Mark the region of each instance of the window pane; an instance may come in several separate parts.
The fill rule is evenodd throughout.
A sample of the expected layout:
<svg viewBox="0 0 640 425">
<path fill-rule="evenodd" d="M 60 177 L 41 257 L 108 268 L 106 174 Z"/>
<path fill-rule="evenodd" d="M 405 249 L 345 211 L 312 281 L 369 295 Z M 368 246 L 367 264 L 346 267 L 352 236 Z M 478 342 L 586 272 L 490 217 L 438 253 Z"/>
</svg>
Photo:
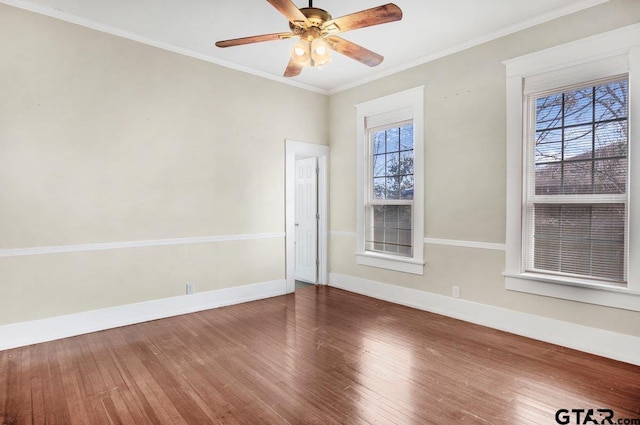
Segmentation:
<svg viewBox="0 0 640 425">
<path fill-rule="evenodd" d="M 398 175 L 414 175 L 413 164 L 413 149 L 408 151 L 404 151 L 400 153 L 400 165 L 398 169 Z"/>
<path fill-rule="evenodd" d="M 404 126 L 400 127 L 400 150 L 413 150 L 414 145 L 413 128 L 413 124 L 409 124 Z"/>
<path fill-rule="evenodd" d="M 561 193 L 562 185 L 562 163 L 557 163 L 555 164 L 548 164 L 536 165 L 535 170 L 535 195 L 555 195 Z"/>
<path fill-rule="evenodd" d="M 374 155 L 373 158 L 373 176 L 376 177 L 380 177 L 385 176 L 386 170 L 386 163 L 385 158 L 387 157 L 383 154 L 379 155 Z"/>
<path fill-rule="evenodd" d="M 593 87 L 589 87 L 582 89 L 564 93 L 564 126 L 569 126 L 579 124 L 593 122 Z"/>
<path fill-rule="evenodd" d="M 620 282 L 624 281 L 625 225 L 626 208 L 624 204 L 577 204 L 542 204 L 534 206 L 533 239 L 533 269 L 587 277 L 600 278 Z"/>
<path fill-rule="evenodd" d="M 562 121 L 562 101 L 563 97 L 562 94 L 555 94 L 537 99 L 536 104 L 536 131 L 554 128 L 561 127 Z"/>
<path fill-rule="evenodd" d="M 564 160 L 572 160 L 588 158 L 592 158 L 592 144 L 593 140 L 592 127 L 590 123 L 589 125 L 584 125 L 566 128 L 564 132 Z"/>
<path fill-rule="evenodd" d="M 373 238 L 366 241 L 366 250 L 395 254 L 408 257 L 412 256 L 412 205 L 376 205 L 371 208 L 371 219 L 372 227 L 368 233 Z"/>
<path fill-rule="evenodd" d="M 380 154 L 385 152 L 386 148 L 385 136 L 384 132 L 375 132 L 373 138 L 373 154 Z"/>
<path fill-rule="evenodd" d="M 565 162 L 563 165 L 563 174 L 562 178 L 563 182 L 562 193 L 567 195 L 582 194 L 589 194 L 593 193 L 593 182 L 592 178 L 593 170 L 593 161 L 580 161 L 578 162 Z"/>
<path fill-rule="evenodd" d="M 602 157 L 627 156 L 627 137 L 628 133 L 627 120 L 623 120 L 621 121 L 615 121 L 604 123 L 600 123 L 596 126 L 595 133 L 595 145 L 596 149 L 595 154 L 596 157 Z"/>
<path fill-rule="evenodd" d="M 562 129 L 556 129 L 554 130 L 546 130 L 537 132 L 536 136 L 535 155 L 535 160 L 536 164 L 540 163 L 560 161 L 562 160 Z"/>
<path fill-rule="evenodd" d="M 414 191 L 414 179 L 413 175 L 401 177 L 400 194 L 400 199 L 413 199 Z"/>
<path fill-rule="evenodd" d="M 621 159 L 603 160 L 595 161 L 594 178 L 594 193 L 601 194 L 610 194 L 617 193 L 622 194 L 626 193 L 627 171 L 627 161 L 626 157 Z"/>
<path fill-rule="evenodd" d="M 601 121 L 615 119 L 628 116 L 628 80 L 624 80 L 612 82 L 596 87 L 595 119 Z"/>
<path fill-rule="evenodd" d="M 373 198 L 376 199 L 385 199 L 386 195 L 386 178 L 382 177 L 383 178 L 374 178 L 373 181 Z"/>
<path fill-rule="evenodd" d="M 393 176 L 395 177 L 386 177 L 386 199 L 391 199 L 395 200 L 400 199 L 400 177 Z"/>
<path fill-rule="evenodd" d="M 399 128 L 394 128 L 386 130 L 386 152 L 397 152 L 401 149 L 399 147 L 400 145 Z"/>
<path fill-rule="evenodd" d="M 386 176 L 394 176 L 400 174 L 399 163 L 399 152 L 394 152 L 392 153 L 387 153 L 386 158 Z"/>
</svg>

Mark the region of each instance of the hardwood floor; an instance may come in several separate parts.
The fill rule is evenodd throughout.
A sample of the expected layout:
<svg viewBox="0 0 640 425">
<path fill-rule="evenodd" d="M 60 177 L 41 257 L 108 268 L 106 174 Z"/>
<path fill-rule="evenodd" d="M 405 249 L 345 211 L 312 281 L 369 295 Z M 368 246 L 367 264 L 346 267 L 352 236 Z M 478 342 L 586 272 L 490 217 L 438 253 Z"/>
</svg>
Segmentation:
<svg viewBox="0 0 640 425">
<path fill-rule="evenodd" d="M 0 418 L 3 424 L 290 424 L 359 423 L 434 424 L 555 424 L 558 409 L 585 409 L 580 418 L 583 422 L 590 408 L 599 424 L 607 413 L 595 409 L 612 409 L 615 420 L 640 418 L 640 367 L 610 360 L 327 287 L 313 286 L 290 295 L 171 318 L 0 352 Z M 577 423 L 574 412 L 568 423 Z"/>
</svg>

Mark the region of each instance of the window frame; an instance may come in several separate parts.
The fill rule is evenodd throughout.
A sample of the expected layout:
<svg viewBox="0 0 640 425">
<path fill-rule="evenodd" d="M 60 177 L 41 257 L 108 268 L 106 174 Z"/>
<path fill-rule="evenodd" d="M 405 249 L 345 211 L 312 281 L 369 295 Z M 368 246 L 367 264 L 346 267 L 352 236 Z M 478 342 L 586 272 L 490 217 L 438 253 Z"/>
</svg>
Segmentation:
<svg viewBox="0 0 640 425">
<path fill-rule="evenodd" d="M 640 261 L 628 261 L 627 287 L 596 280 L 525 271 L 525 246 L 527 228 L 525 219 L 528 169 L 527 156 L 530 145 L 528 128 L 531 123 L 529 95 L 551 90 L 560 91 L 564 88 L 624 74 L 628 74 L 629 88 L 628 123 L 629 127 L 628 176 L 626 200 L 628 209 L 627 240 L 627 255 L 631 259 L 640 253 L 640 234 L 636 231 L 640 226 L 640 182 L 635 176 L 635 172 L 640 171 L 640 148 L 634 148 L 634 141 L 640 133 L 640 41 L 640 23 L 505 61 L 506 70 L 507 114 L 507 211 L 505 281 L 505 289 L 601 305 L 640 311 Z"/>
<path fill-rule="evenodd" d="M 424 164 L 424 85 L 365 102 L 356 105 L 357 113 L 356 123 L 357 127 L 357 226 L 356 264 L 387 269 L 414 274 L 423 274 L 424 270 Z M 414 141 L 414 193 L 412 203 L 412 249 L 413 253 L 412 257 L 366 250 L 366 216 L 369 212 L 373 187 L 372 174 L 370 161 L 371 155 L 371 145 L 370 130 L 412 120 Z M 390 200 L 389 205 L 395 203 Z"/>
</svg>

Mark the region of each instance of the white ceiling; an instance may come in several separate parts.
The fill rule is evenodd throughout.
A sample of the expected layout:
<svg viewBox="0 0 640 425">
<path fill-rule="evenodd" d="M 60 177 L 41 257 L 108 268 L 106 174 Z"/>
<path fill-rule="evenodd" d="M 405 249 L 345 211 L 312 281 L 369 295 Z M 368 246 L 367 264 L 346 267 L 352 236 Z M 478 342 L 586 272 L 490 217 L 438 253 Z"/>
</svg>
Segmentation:
<svg viewBox="0 0 640 425">
<path fill-rule="evenodd" d="M 337 53 L 332 54 L 333 61 L 321 69 L 305 68 L 299 76 L 291 79 L 282 77 L 294 39 L 273 41 L 222 49 L 215 47 L 214 42 L 220 40 L 262 34 L 288 31 L 288 21 L 265 0 L 0 0 L 2 2 L 191 56 L 323 93 L 333 93 L 498 37 L 604 2 L 609 0 L 320 0 L 314 0 L 313 6 L 327 10 L 334 18 L 393 1 L 403 10 L 403 20 L 344 33 L 342 37 L 385 56 L 383 63 L 373 69 Z M 308 7 L 307 0 L 295 0 L 297 7 Z"/>
</svg>

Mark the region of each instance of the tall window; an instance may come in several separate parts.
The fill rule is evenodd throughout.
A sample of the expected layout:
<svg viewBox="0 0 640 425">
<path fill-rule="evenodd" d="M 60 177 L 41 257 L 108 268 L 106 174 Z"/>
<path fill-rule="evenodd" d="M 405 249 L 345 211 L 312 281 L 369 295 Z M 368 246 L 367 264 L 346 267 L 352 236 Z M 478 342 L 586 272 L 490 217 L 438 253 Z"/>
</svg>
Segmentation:
<svg viewBox="0 0 640 425">
<path fill-rule="evenodd" d="M 535 128 L 530 130 L 529 141 L 526 205 L 526 270 L 596 279 L 621 285 L 626 283 L 626 248 L 628 152 L 628 80 L 625 76 L 590 83 L 583 86 L 529 95 L 529 108 Z"/>
<path fill-rule="evenodd" d="M 413 122 L 405 122 L 369 130 L 368 145 L 370 153 L 370 181 L 367 219 L 366 250 L 394 254 L 407 257 L 412 257 L 414 244 L 412 231 L 413 227 L 414 157 Z"/>
<path fill-rule="evenodd" d="M 424 86 L 412 89 L 357 105 L 358 164 L 358 224 L 356 258 L 358 264 L 417 274 L 423 274 L 424 217 L 423 170 L 424 157 L 423 140 L 423 98 Z"/>
<path fill-rule="evenodd" d="M 640 261 L 636 261 L 640 248 L 640 153 L 637 137 L 640 132 L 640 25 L 631 25 L 506 61 L 507 163 L 507 193 L 505 287 L 512 290 L 631 310 L 640 311 Z"/>
</svg>

